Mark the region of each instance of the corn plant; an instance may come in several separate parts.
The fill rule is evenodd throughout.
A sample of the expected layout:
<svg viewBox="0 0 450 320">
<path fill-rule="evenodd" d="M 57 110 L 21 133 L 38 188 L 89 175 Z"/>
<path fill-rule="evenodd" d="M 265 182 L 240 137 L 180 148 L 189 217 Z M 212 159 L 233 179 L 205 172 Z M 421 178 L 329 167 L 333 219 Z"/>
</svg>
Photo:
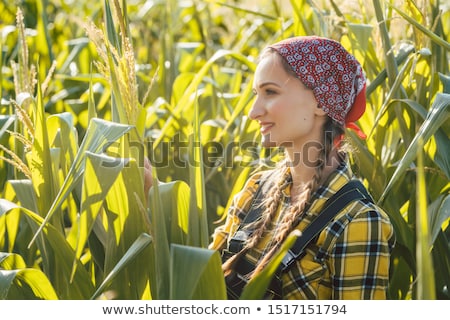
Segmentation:
<svg viewBox="0 0 450 320">
<path fill-rule="evenodd" d="M 449 59 L 450 39 L 449 10 L 437 0 L 422 8 L 413 1 L 372 1 L 372 7 L 362 3 L 350 6 L 341 1 L 331 1 L 319 5 L 308 1 L 266 1 L 256 10 L 247 2 L 224 3 L 217 1 L 143 1 L 131 4 L 123 0 L 105 0 L 100 3 L 85 1 L 69 8 L 63 2 L 29 1 L 21 7 L 0 3 L 3 20 L 0 59 L 0 110 L 0 298 L 8 299 L 225 299 L 225 290 L 219 254 L 207 249 L 214 228 L 222 222 L 233 195 L 242 188 L 249 175 L 276 160 L 278 151 L 260 148 L 258 127 L 246 117 L 252 103 L 251 83 L 258 52 L 267 44 L 292 35 L 316 34 L 336 38 L 361 61 L 368 79 L 366 115 L 358 122 L 369 138 L 362 140 L 349 131 L 349 138 L 356 150 L 351 159 L 356 172 L 362 177 L 374 197 L 390 216 L 397 234 L 397 244 L 393 253 L 390 291 L 390 299 L 449 299 L 450 277 L 449 226 L 449 112 L 450 96 Z M 245 288 L 243 299 L 260 299 L 281 255 L 296 236 L 292 236 L 265 271 Z M 144 156 L 153 162 L 153 188 L 146 195 L 143 185 Z"/>
</svg>

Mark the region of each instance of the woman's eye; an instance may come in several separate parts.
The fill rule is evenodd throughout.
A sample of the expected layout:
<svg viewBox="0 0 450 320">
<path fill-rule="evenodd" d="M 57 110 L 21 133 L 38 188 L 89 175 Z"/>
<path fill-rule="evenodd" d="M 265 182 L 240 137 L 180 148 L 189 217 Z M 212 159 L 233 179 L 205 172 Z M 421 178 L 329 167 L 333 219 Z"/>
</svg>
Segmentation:
<svg viewBox="0 0 450 320">
<path fill-rule="evenodd" d="M 260 92 L 260 94 L 262 93 L 266 95 L 273 95 L 277 93 L 277 91 L 272 89 L 264 89 L 264 91 Z M 258 91 L 256 90 L 252 90 L 252 92 L 254 96 L 258 95 Z"/>
</svg>

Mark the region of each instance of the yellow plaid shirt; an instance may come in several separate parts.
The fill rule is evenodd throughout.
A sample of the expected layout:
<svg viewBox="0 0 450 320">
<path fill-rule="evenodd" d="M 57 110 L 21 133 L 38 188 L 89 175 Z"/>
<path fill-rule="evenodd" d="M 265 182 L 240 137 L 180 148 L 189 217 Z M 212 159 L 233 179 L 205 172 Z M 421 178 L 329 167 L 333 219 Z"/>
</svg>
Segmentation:
<svg viewBox="0 0 450 320">
<path fill-rule="evenodd" d="M 283 299 L 386 299 L 386 292 L 389 281 L 390 254 L 395 243 L 395 237 L 393 227 L 386 213 L 372 203 L 365 203 L 361 201 L 353 201 L 339 213 L 335 217 L 319 235 L 315 243 L 311 243 L 307 246 L 305 255 L 300 259 L 286 272 L 282 274 Z M 215 229 L 210 249 L 223 250 L 228 244 L 228 236 L 233 235 L 239 226 L 241 220 L 249 210 L 262 173 L 256 173 L 247 182 L 243 190 L 234 197 L 225 224 Z M 300 231 L 304 230 L 320 212 L 326 200 L 335 193 L 351 179 L 353 175 L 349 163 L 345 161 L 316 192 L 309 210 L 305 213 L 297 227 Z M 246 258 L 254 264 L 259 260 L 271 238 L 276 224 L 274 220 L 269 230 L 256 247 L 248 252 Z M 290 207 L 290 183 L 283 191 L 283 195 L 275 221 Z M 284 179 L 290 179 L 290 174 L 288 170 Z"/>
</svg>

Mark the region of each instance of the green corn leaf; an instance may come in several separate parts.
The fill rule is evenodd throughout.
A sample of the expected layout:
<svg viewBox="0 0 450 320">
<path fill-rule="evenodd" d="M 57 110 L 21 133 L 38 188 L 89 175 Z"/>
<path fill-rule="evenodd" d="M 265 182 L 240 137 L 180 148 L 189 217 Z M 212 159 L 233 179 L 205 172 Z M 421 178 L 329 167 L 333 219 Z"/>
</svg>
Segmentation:
<svg viewBox="0 0 450 320">
<path fill-rule="evenodd" d="M 152 228 L 152 233 L 156 240 L 154 241 L 155 259 L 152 263 L 153 268 L 151 276 L 152 278 L 151 284 L 155 293 L 154 297 L 158 299 L 168 299 L 170 294 L 169 279 L 170 275 L 168 273 L 170 260 L 169 259 L 170 254 L 169 247 L 169 243 L 184 245 L 188 244 L 188 231 L 190 188 L 184 181 L 175 181 L 166 183 L 158 182 L 156 178 L 149 193 L 149 202 L 151 206 Z"/>
<path fill-rule="evenodd" d="M 386 19 L 384 15 L 384 11 L 381 4 L 381 0 L 373 0 L 373 4 L 376 18 L 377 19 L 380 32 L 380 36 L 382 43 L 385 56 L 386 71 L 388 78 L 390 87 L 391 87 L 397 76 L 397 65 L 393 53 L 391 42 L 388 31 Z"/>
<path fill-rule="evenodd" d="M 158 187 L 159 191 L 159 197 L 163 206 L 164 215 L 168 242 L 184 245 L 188 244 L 189 205 L 190 193 L 189 185 L 183 181 L 178 180 L 166 183 L 159 183 Z"/>
<path fill-rule="evenodd" d="M 54 289 L 46 275 L 37 269 L 27 268 L 26 264 L 21 255 L 13 253 L 8 253 L 0 252 L 0 299 L 38 299 L 57 300 L 58 298 Z M 13 290 L 10 290 L 12 286 Z"/>
<path fill-rule="evenodd" d="M 43 216 L 49 210 L 51 203 L 48 199 L 53 199 L 55 195 L 55 183 L 51 166 L 47 165 L 52 163 L 45 114 L 44 104 L 40 87 L 40 82 L 37 85 L 37 95 L 35 107 L 36 114 L 35 121 L 35 128 L 33 145 L 31 153 L 28 157 L 33 186 L 35 190 L 38 207 L 37 213 Z"/>
<path fill-rule="evenodd" d="M 450 219 L 450 195 L 447 194 L 446 196 L 442 195 L 437 198 L 428 208 L 428 222 L 430 229 L 430 233 L 431 243 L 434 243 L 446 222 Z"/>
<path fill-rule="evenodd" d="M 436 98 L 428 113 L 426 120 L 424 121 L 416 135 L 403 156 L 379 200 L 380 204 L 384 199 L 388 195 L 394 184 L 398 182 L 403 175 L 405 171 L 413 161 L 416 156 L 418 148 L 418 141 L 421 139 L 426 142 L 440 127 L 449 117 L 450 113 L 450 94 L 437 94 Z"/>
<path fill-rule="evenodd" d="M 92 295 L 91 299 L 95 299 L 99 297 L 102 292 L 107 289 L 112 282 L 115 277 L 117 277 L 120 272 L 126 268 L 128 264 L 138 258 L 139 254 L 151 243 L 152 239 L 150 235 L 143 233 L 136 240 L 130 247 L 124 255 L 114 267 L 97 289 L 95 293 Z"/>
<path fill-rule="evenodd" d="M 87 299 L 94 291 L 93 285 L 87 272 L 79 260 L 76 262 L 79 264 L 74 275 L 71 276 L 74 257 L 74 252 L 62 234 L 51 225 L 47 223 L 42 229 L 42 234 L 38 238 L 36 243 L 42 257 L 44 267 L 44 273 L 50 276 L 52 284 L 60 299 Z M 35 231 L 43 225 L 43 218 L 29 210 L 4 199 L 0 199 L 0 219 L 7 215 L 17 215 L 24 214 L 26 221 L 32 230 Z"/>
<path fill-rule="evenodd" d="M 124 98 L 120 89 L 119 84 L 120 79 L 117 76 L 116 70 L 116 66 L 114 62 L 114 58 L 112 55 L 109 45 L 105 45 L 108 49 L 107 54 L 108 52 L 108 61 L 110 72 L 110 83 L 112 88 L 111 99 L 112 120 L 115 122 L 124 124 L 129 123 L 127 114 L 126 113 L 126 105 L 124 101 Z"/>
<path fill-rule="evenodd" d="M 122 50 L 120 40 L 119 42 L 119 37 L 115 28 L 114 20 L 109 0 L 104 0 L 104 15 L 106 32 L 108 41 L 112 44 L 119 54 L 120 56 Z"/>
<path fill-rule="evenodd" d="M 221 1 L 207 0 L 207 2 L 211 2 L 221 6 L 227 7 L 233 9 L 233 11 L 238 12 L 243 12 L 247 14 L 253 15 L 256 17 L 260 17 L 269 20 L 276 20 L 279 18 L 275 15 L 271 15 L 265 14 L 262 12 L 245 8 Z"/>
<path fill-rule="evenodd" d="M 289 250 L 294 244 L 297 239 L 301 234 L 298 230 L 294 230 L 286 239 L 283 243 L 281 247 L 261 272 L 251 279 L 244 287 L 240 300 L 259 300 L 263 298 L 266 291 L 272 280 L 273 276 L 278 268 L 282 260 Z"/>
<path fill-rule="evenodd" d="M 37 43 L 40 48 L 40 51 L 42 55 L 49 58 L 50 64 L 54 60 L 54 56 L 52 48 L 52 38 L 50 37 L 48 25 L 47 11 L 46 9 L 48 5 L 46 0 L 41 0 L 36 3 L 37 7 L 38 14 L 41 18 L 37 20 L 38 38 Z"/>
<path fill-rule="evenodd" d="M 387 2 L 387 5 L 391 7 L 393 9 L 401 16 L 407 21 L 422 32 L 432 40 L 432 41 L 441 46 L 446 50 L 449 51 L 450 49 L 450 43 L 446 41 L 445 40 L 444 38 L 439 36 L 430 30 L 428 27 L 424 26 L 417 21 L 405 12 L 390 3 Z"/>
<path fill-rule="evenodd" d="M 31 181 L 27 179 L 21 180 L 9 180 L 7 184 L 11 185 L 17 198 L 19 205 L 34 212 L 38 211 L 37 210 L 37 202 L 36 197 Z M 4 227 L 6 229 L 2 232 L 0 232 L 0 239 L 3 235 L 7 240 L 9 252 L 13 250 L 17 242 L 31 239 L 29 238 L 20 238 L 20 215 L 8 215 L 4 218 L 6 219 Z"/>
<path fill-rule="evenodd" d="M 416 228 L 416 236 L 417 280 L 417 300 L 435 300 L 435 284 L 433 262 L 432 262 L 430 235 L 429 231 L 427 205 L 427 192 L 425 182 L 423 159 L 423 143 L 420 137 L 418 142 L 417 165 L 416 198 L 417 199 Z"/>
<path fill-rule="evenodd" d="M 0 252 L 0 268 L 3 269 L 8 270 L 19 269 L 23 269 L 27 267 L 25 262 L 22 257 L 18 254 L 14 253 L 10 253 Z"/>
<path fill-rule="evenodd" d="M 228 120 L 226 125 L 221 132 L 214 141 L 220 141 L 223 137 L 228 131 L 235 123 L 237 119 L 243 115 L 245 109 L 249 107 L 249 102 L 251 102 L 253 95 L 252 86 L 248 85 L 243 88 L 242 94 L 234 109 L 232 114 Z"/>
<path fill-rule="evenodd" d="M 12 126 L 16 119 L 16 116 L 14 115 L 0 115 L 0 142 L 4 145 L 6 145 L 8 138 L 6 134 L 5 135 L 6 130 L 9 130 L 11 126 Z M 0 86 L 1 88 L 1 84 Z"/>
<path fill-rule="evenodd" d="M 446 93 L 450 94 L 450 76 L 440 73 L 439 72 L 439 77 L 443 85 L 443 92 Z"/>
<path fill-rule="evenodd" d="M 38 210 L 36 195 L 34 191 L 33 186 L 31 181 L 27 179 L 22 179 L 20 180 L 9 180 L 8 183 L 10 183 L 14 191 L 18 201 L 22 207 L 24 207 L 36 213 Z"/>
<path fill-rule="evenodd" d="M 215 62 L 216 63 L 219 59 L 229 57 L 233 58 L 237 61 L 242 63 L 247 66 L 253 71 L 255 67 L 255 64 L 247 59 L 244 55 L 234 52 L 227 50 L 219 50 L 206 62 L 196 74 L 190 84 L 186 89 L 183 96 L 180 99 L 174 108 L 173 113 L 165 123 L 158 137 L 155 141 L 153 145 L 155 150 L 166 135 L 166 130 L 169 130 L 173 124 L 173 121 L 177 119 L 182 115 L 185 110 L 191 109 L 195 101 L 193 97 L 195 93 L 198 89 L 205 76 Z"/>
<path fill-rule="evenodd" d="M 226 299 L 226 292 L 223 274 L 221 267 L 221 258 L 217 251 L 201 248 L 172 244 L 171 249 L 171 256 L 170 273 L 171 277 L 170 300 L 214 299 L 221 300 Z"/>
<path fill-rule="evenodd" d="M 28 300 L 33 299 L 58 300 L 58 297 L 53 287 L 47 277 L 41 270 L 28 268 L 24 268 L 17 270 L 0 270 L 0 299 Z"/>
<path fill-rule="evenodd" d="M 380 164 L 375 160 L 373 155 L 365 146 L 359 137 L 353 132 L 349 132 L 349 137 L 351 138 L 351 142 L 358 150 L 358 166 L 362 176 L 368 177 L 370 190 L 375 199 L 379 198 L 384 190 L 385 182 L 385 178 L 383 174 L 383 167 L 381 166 L 374 167 L 374 165 Z M 396 231 L 397 241 L 406 247 L 412 250 L 414 246 L 413 237 L 413 233 L 410 226 L 404 218 L 396 212 L 391 212 L 387 212 Z M 389 203 L 390 199 L 386 199 L 385 208 L 390 208 Z"/>
<path fill-rule="evenodd" d="M 70 193 L 75 187 L 81 178 L 85 168 L 85 163 L 86 151 L 97 153 L 101 152 L 114 142 L 116 141 L 126 133 L 132 129 L 132 126 L 124 125 L 106 121 L 96 118 L 91 121 L 82 143 L 59 192 L 52 204 L 45 217 L 44 223 L 37 231 L 30 243 L 30 246 L 42 230 L 44 226 L 55 212 L 62 204 L 66 200 Z"/>
<path fill-rule="evenodd" d="M 158 181 L 156 168 L 152 166 L 153 185 L 149 192 L 150 214 L 152 235 L 154 239 L 154 260 L 151 262 L 155 265 L 152 269 L 153 273 L 151 276 L 152 296 L 156 299 L 169 299 L 170 293 L 170 276 L 167 270 L 170 270 L 170 246 L 167 233 L 166 218 L 168 214 L 165 205 L 162 200 Z"/>
<path fill-rule="evenodd" d="M 446 176 L 450 178 L 450 157 L 446 156 L 450 153 L 450 140 L 447 136 L 445 132 L 443 126 L 434 133 L 434 137 L 436 146 L 434 154 L 429 154 L 433 160 L 443 172 Z M 409 99 L 395 99 L 390 102 L 394 103 L 398 103 L 398 102 L 407 107 L 416 113 L 424 120 L 427 118 L 427 110 L 421 105 L 417 102 L 413 100 Z M 371 179 L 371 186 L 374 184 L 375 179 Z M 385 143 L 384 141 L 380 141 L 380 143 Z M 359 150 L 363 150 L 360 147 Z M 354 139 L 357 143 L 356 139 Z"/>
<path fill-rule="evenodd" d="M 89 81 L 89 88 L 88 93 L 89 91 L 88 102 L 88 121 L 89 121 L 94 118 L 97 118 L 97 112 L 95 104 L 94 93 L 93 78 L 93 74 L 91 71 Z M 92 70 L 92 62 L 90 65 L 90 70 Z"/>
<path fill-rule="evenodd" d="M 143 199 L 144 188 L 143 179 L 143 172 L 134 159 L 130 159 L 127 165 L 123 168 L 107 194 L 105 200 L 105 212 L 108 223 L 105 228 L 106 232 L 105 262 L 104 269 L 104 273 L 110 273 L 140 235 L 150 231 L 150 227 L 142 211 L 142 202 L 138 199 Z M 149 269 L 143 269 L 142 266 L 150 265 L 150 249 L 143 252 L 140 259 L 135 261 L 130 262 L 126 269 L 116 275 L 114 280 L 111 284 L 111 290 L 114 291 L 117 299 L 139 299 L 148 293 L 145 292 L 149 277 Z M 133 282 L 133 286 L 128 285 Z"/>
<path fill-rule="evenodd" d="M 75 250 L 75 259 L 80 259 L 83 252 L 90 233 L 94 225 L 94 223 L 104 203 L 107 194 L 123 167 L 127 165 L 128 160 L 121 158 L 114 158 L 104 155 L 99 155 L 91 153 L 87 151 L 86 156 L 85 171 L 83 176 L 82 193 L 80 213 L 77 220 L 73 224 L 68 235 L 67 240 Z M 74 269 L 77 265 L 76 260 L 74 262 Z"/>
<path fill-rule="evenodd" d="M 200 137 L 200 128 L 198 116 L 198 103 L 195 106 L 195 113 L 193 129 L 193 133 L 190 137 L 189 152 L 189 172 L 191 196 L 189 210 L 189 225 L 188 240 L 189 245 L 193 246 L 207 248 L 209 241 L 209 236 L 207 218 L 205 194 L 204 173 L 203 166 L 202 147 Z"/>
<path fill-rule="evenodd" d="M 384 102 L 379 111 L 372 127 L 371 132 L 367 135 L 370 137 L 379 126 L 380 119 L 383 116 L 390 105 L 395 105 L 397 101 L 393 99 L 397 94 L 401 88 L 403 79 L 410 70 L 409 70 L 412 64 L 414 59 L 417 58 L 418 54 L 414 54 L 409 56 L 405 63 L 402 67 L 395 79 L 389 91 L 388 96 L 384 100 Z"/>
<path fill-rule="evenodd" d="M 60 167 L 65 175 L 66 175 L 70 167 L 73 162 L 78 151 L 78 134 L 75 128 L 74 117 L 71 113 L 67 112 L 55 114 L 48 116 L 46 124 L 47 124 L 49 140 L 51 147 L 60 149 L 62 154 Z"/>
</svg>

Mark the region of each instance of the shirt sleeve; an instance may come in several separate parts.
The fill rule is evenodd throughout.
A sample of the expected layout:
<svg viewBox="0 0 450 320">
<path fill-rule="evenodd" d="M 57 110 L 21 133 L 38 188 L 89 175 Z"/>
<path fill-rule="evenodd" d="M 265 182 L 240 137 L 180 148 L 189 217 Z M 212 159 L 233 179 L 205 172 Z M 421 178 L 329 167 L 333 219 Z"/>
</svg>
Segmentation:
<svg viewBox="0 0 450 320">
<path fill-rule="evenodd" d="M 377 299 L 386 299 L 386 293 L 389 281 L 389 276 L 390 254 L 394 245 L 395 240 L 393 227 L 385 213 L 380 210 L 366 210 L 355 215 L 348 225 L 343 226 L 342 233 L 338 237 L 331 253 L 330 271 L 332 290 L 332 299 L 368 299 L 372 300 Z M 339 224 L 335 224 L 334 227 L 338 233 Z"/>
<path fill-rule="evenodd" d="M 214 230 L 212 241 L 209 246 L 209 249 L 216 250 L 221 250 L 225 248 L 227 244 L 228 236 L 235 233 L 241 221 L 242 217 L 244 217 L 248 211 L 250 207 L 258 186 L 259 180 L 261 173 L 256 173 L 249 178 L 241 191 L 234 196 L 230 205 L 225 223 Z"/>
</svg>

